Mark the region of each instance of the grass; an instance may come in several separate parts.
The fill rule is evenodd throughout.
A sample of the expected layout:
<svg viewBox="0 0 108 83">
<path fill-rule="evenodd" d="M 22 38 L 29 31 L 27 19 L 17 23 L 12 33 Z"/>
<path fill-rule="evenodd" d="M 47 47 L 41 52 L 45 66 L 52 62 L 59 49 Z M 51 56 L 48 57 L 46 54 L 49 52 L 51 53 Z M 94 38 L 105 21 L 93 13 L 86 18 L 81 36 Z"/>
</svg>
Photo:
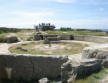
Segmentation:
<svg viewBox="0 0 108 83">
<path fill-rule="evenodd" d="M 104 33 L 106 32 L 99 32 L 87 31 L 72 31 L 68 32 L 58 31 L 46 31 L 47 34 L 51 34 L 64 35 L 74 35 L 72 36 L 82 35 L 95 36 L 108 36 L 107 34 Z"/>
<path fill-rule="evenodd" d="M 1 35 L 0 33 L 0 38 L 7 38 L 5 37 L 9 34 L 3 33 Z"/>
<path fill-rule="evenodd" d="M 13 34 L 19 38 L 20 39 L 24 41 L 32 41 L 34 36 L 34 32 L 35 34 L 34 30 L 25 30 L 27 29 L 23 30 L 23 29 L 19 31 L 12 33 L 14 32 L 7 32 L 9 33 L 4 32 L 2 33 L 1 31 L 0 36 L 0 38 L 4 38 L 9 35 Z"/>
<path fill-rule="evenodd" d="M 71 31 L 67 32 L 61 31 L 46 31 L 41 33 L 46 34 L 51 34 L 64 35 L 74 35 L 72 36 L 82 35 L 95 36 L 108 36 L 105 32 L 101 32 L 87 31 Z M 28 30 L 24 29 L 26 30 L 21 30 L 14 33 L 13 32 L 3 33 L 5 32 L 1 33 L 3 32 L 0 33 L 0 38 L 4 38 L 8 35 L 13 33 L 14 34 L 21 40 L 26 41 L 32 41 L 35 33 L 35 30 Z"/>
<path fill-rule="evenodd" d="M 64 48 L 60 48 L 52 49 L 53 50 L 48 49 L 46 50 L 45 48 L 43 49 L 44 46 L 47 46 L 45 45 L 41 42 L 40 43 L 38 42 L 30 42 L 32 43 L 21 44 L 15 45 L 9 48 L 9 49 L 11 53 L 24 54 L 32 54 L 47 55 L 69 55 L 76 54 L 82 52 L 82 50 L 83 48 L 89 46 L 85 44 L 77 44 L 67 43 L 53 44 L 55 45 L 59 45 L 63 47 Z M 27 49 L 27 51 L 23 51 L 16 48 L 20 47 L 24 49 Z M 38 46 L 41 45 L 41 48 L 37 48 L 35 49 L 36 46 Z"/>
<path fill-rule="evenodd" d="M 108 74 L 107 69 L 103 68 L 100 72 L 93 74 L 88 77 L 84 79 L 77 80 L 75 83 L 99 83 L 99 80 L 101 80 L 105 77 L 104 76 Z"/>
<path fill-rule="evenodd" d="M 58 50 L 54 51 L 55 54 L 57 54 L 64 55 L 62 54 L 66 55 L 70 55 L 74 54 L 81 53 L 83 48 L 86 47 L 87 47 L 87 45 L 77 44 L 63 44 L 66 45 L 68 47 L 70 47 L 70 49 L 64 48 L 66 49 Z"/>
<path fill-rule="evenodd" d="M 34 36 L 34 32 L 35 34 L 34 30 L 21 30 L 21 31 L 16 33 L 16 36 L 20 39 L 24 41 L 32 41 Z"/>
<path fill-rule="evenodd" d="M 104 77 L 108 74 L 107 69 L 103 68 L 102 69 L 100 72 L 96 73 L 95 73 L 84 79 L 81 79 L 77 80 L 74 82 L 72 83 L 101 83 L 98 81 L 102 81 L 100 80 L 104 79 Z M 60 81 L 56 82 L 54 81 L 50 83 L 63 83 Z"/>
</svg>

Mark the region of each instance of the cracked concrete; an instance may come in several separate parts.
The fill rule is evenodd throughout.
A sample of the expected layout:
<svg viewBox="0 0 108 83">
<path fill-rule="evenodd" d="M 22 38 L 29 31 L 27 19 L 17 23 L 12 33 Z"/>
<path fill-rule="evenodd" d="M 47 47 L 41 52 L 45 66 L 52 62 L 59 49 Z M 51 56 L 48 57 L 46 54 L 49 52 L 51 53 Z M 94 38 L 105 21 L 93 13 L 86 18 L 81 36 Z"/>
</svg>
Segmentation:
<svg viewBox="0 0 108 83">
<path fill-rule="evenodd" d="M 0 79 L 4 79 L 17 80 L 25 80 L 29 81 L 30 80 L 34 80 L 32 79 L 37 80 L 45 77 L 52 78 L 56 78 L 60 76 L 61 74 L 61 65 L 67 61 L 69 59 L 65 56 L 61 57 L 62 56 L 44 56 L 46 57 L 42 56 L 24 55 L 20 55 L 0 54 Z M 10 68 L 12 69 L 11 74 L 11 78 L 8 77 L 8 73 L 5 70 L 5 68 Z"/>
</svg>

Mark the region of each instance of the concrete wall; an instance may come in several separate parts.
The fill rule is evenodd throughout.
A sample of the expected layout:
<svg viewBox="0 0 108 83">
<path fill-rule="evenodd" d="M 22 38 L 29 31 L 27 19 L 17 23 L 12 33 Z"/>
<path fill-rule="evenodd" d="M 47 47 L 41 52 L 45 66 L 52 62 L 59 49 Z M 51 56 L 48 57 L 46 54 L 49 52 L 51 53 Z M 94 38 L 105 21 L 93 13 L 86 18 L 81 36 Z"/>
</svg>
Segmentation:
<svg viewBox="0 0 108 83">
<path fill-rule="evenodd" d="M 55 38 L 59 38 L 61 40 L 73 40 L 73 36 L 71 35 L 34 35 L 34 40 L 43 40 L 44 37 Z M 55 41 L 56 41 L 56 40 L 55 39 Z"/>
<path fill-rule="evenodd" d="M 91 42 L 102 43 L 107 43 L 108 41 L 108 37 L 104 37 L 96 36 L 79 36 L 65 35 L 57 35 L 60 37 L 60 40 L 72 40 L 85 41 Z M 34 36 L 35 40 L 40 40 L 42 39 L 38 39 L 41 37 L 37 37 L 36 35 Z M 56 35 L 44 35 L 46 36 L 53 37 L 58 36 Z"/>
<path fill-rule="evenodd" d="M 60 35 L 62 41 L 63 40 L 73 40 L 73 36 L 71 35 Z"/>
<path fill-rule="evenodd" d="M 10 37 L 0 38 L 0 43 L 15 43 L 19 41 L 17 37 L 14 36 Z"/>
<path fill-rule="evenodd" d="M 44 77 L 52 78 L 56 78 L 60 76 L 61 74 L 61 65 L 67 61 L 68 59 L 68 58 L 64 56 L 65 57 L 57 56 L 44 56 L 28 55 L 15 55 L 7 54 L 9 55 L 4 54 L 0 54 L 0 79 L 4 79 L 17 80 L 34 80 L 32 79 L 36 80 L 40 79 Z"/>
<path fill-rule="evenodd" d="M 108 43 L 108 38 L 95 36 L 74 36 L 74 40 L 85 41 L 91 42 L 102 43 Z"/>
</svg>

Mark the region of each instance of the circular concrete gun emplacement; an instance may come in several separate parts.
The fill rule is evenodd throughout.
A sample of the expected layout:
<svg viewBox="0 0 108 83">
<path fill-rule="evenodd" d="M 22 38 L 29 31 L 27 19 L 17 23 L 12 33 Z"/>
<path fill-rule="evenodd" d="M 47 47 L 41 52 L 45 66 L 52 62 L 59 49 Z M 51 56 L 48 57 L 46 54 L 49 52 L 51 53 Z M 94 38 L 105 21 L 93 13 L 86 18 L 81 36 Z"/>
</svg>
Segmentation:
<svg viewBox="0 0 108 83">
<path fill-rule="evenodd" d="M 11 53 L 22 54 L 31 54 L 46 55 L 61 55 L 59 56 L 64 55 L 70 55 L 74 54 L 81 53 L 83 48 L 89 46 L 87 44 L 83 44 L 71 42 L 67 42 L 63 41 L 55 42 L 51 43 L 53 42 L 49 43 L 51 44 L 50 46 L 48 42 L 47 44 L 44 44 L 45 41 L 36 41 L 34 42 L 24 43 L 20 44 L 16 44 L 10 47 L 9 49 Z"/>
</svg>

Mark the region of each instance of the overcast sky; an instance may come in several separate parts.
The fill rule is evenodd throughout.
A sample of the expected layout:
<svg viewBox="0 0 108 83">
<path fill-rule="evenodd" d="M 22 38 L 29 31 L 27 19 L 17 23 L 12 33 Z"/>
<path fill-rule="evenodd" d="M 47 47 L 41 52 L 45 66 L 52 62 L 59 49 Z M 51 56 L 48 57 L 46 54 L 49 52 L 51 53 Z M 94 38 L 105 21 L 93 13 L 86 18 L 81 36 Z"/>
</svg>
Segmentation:
<svg viewBox="0 0 108 83">
<path fill-rule="evenodd" d="M 9 27 L 13 27 L 22 28 L 20 27 L 29 28 L 33 28 L 34 24 L 37 24 L 43 22 L 49 22 L 56 25 L 57 27 L 57 28 L 62 26 L 64 27 L 81 28 L 92 28 L 90 29 L 99 28 L 103 28 L 107 29 L 108 27 L 108 0 L 0 0 L 0 27 L 2 26 Z"/>
</svg>

